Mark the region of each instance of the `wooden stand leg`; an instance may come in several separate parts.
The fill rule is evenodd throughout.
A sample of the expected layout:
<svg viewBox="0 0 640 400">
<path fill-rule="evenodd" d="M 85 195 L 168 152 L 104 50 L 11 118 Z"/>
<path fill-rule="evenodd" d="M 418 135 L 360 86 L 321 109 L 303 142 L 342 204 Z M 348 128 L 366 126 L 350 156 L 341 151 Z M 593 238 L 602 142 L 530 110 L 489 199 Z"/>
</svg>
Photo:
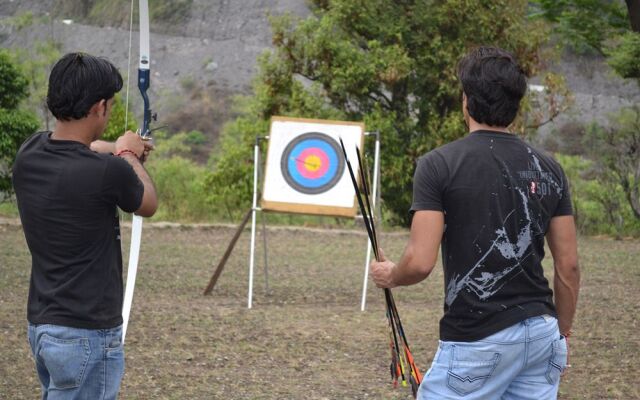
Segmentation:
<svg viewBox="0 0 640 400">
<path fill-rule="evenodd" d="M 228 259 L 235 245 L 248 221 L 252 212 L 251 208 L 245 215 L 229 245 L 222 258 L 217 266 L 215 271 L 207 287 L 204 292 L 204 295 L 209 295 L 213 289 Z"/>
</svg>

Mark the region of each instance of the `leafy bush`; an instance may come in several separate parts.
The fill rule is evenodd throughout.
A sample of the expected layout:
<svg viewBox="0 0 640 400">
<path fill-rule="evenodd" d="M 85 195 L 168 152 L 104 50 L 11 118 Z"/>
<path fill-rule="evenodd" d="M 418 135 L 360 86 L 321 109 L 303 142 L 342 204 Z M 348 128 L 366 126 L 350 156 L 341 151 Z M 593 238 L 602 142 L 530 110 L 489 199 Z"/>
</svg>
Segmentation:
<svg viewBox="0 0 640 400">
<path fill-rule="evenodd" d="M 99 25 L 129 28 L 131 0 L 58 0 L 52 11 L 55 16 L 67 18 L 72 17 L 81 21 Z M 152 30 L 160 27 L 163 32 L 173 32 L 180 26 L 180 22 L 188 18 L 190 14 L 193 0 L 155 0 L 150 2 L 149 9 Z M 134 10 L 134 20 L 137 24 L 138 15 L 137 1 Z"/>
<path fill-rule="evenodd" d="M 0 53 L 0 201 L 12 193 L 11 176 L 11 168 L 20 145 L 32 134 L 38 129 L 39 123 L 34 113 L 18 109 L 21 102 L 25 100 L 28 95 L 28 82 L 19 65 L 15 64 L 8 53 L 2 49 Z"/>
<path fill-rule="evenodd" d="M 256 136 L 264 136 L 268 130 L 268 124 L 263 121 L 258 121 L 248 118 L 239 118 L 225 127 L 225 133 L 221 138 L 218 149 L 213 155 L 210 163 L 214 165 L 213 170 L 207 174 L 205 181 L 208 203 L 213 207 L 221 210 L 228 219 L 239 219 L 252 205 L 253 181 L 253 145 Z"/>
<path fill-rule="evenodd" d="M 188 143 L 198 137 L 199 132 L 178 133 L 170 137 L 160 133 L 156 134 L 156 149 L 146 166 L 155 184 L 159 198 L 160 207 L 154 219 L 189 222 L 211 220 L 219 215 L 219 211 L 208 204 L 204 180 L 206 176 L 207 169 L 186 158 L 191 151 L 192 145 Z"/>
<path fill-rule="evenodd" d="M 608 62 L 611 67 L 621 76 L 624 78 L 640 78 L 640 32 L 628 32 L 619 37 L 615 46 L 611 46 L 607 51 L 609 57 Z"/>
<path fill-rule="evenodd" d="M 213 219 L 216 214 L 215 209 L 210 208 L 206 201 L 206 195 L 204 189 L 204 178 L 206 169 L 190 160 L 179 156 L 173 156 L 168 159 L 153 159 L 149 161 L 147 168 L 155 184 L 159 199 L 159 209 L 154 219 L 187 222 L 193 222 Z"/>
<path fill-rule="evenodd" d="M 123 100 L 121 94 L 116 94 L 114 99 L 108 124 L 101 138 L 103 140 L 110 141 L 114 141 L 127 130 L 136 131 L 137 127 L 136 117 L 132 112 L 130 107 L 128 114 Z"/>
<path fill-rule="evenodd" d="M 572 200 L 577 227 L 580 233 L 593 235 L 602 234 L 616 237 L 629 236 L 640 236 L 640 221 L 636 219 L 621 186 L 608 176 L 611 172 L 607 170 L 599 169 L 594 162 L 583 157 L 558 154 L 556 156 L 565 171 L 570 184 Z"/>
</svg>

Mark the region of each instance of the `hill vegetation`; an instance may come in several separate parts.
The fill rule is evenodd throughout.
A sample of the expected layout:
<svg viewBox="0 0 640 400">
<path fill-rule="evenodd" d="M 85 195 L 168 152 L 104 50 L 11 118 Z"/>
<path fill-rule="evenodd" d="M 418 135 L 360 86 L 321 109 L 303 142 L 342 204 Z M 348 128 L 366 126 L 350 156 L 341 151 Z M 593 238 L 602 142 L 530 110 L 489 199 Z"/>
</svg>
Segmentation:
<svg viewBox="0 0 640 400">
<path fill-rule="evenodd" d="M 450 0 L 426 6 L 425 2 L 318 0 L 310 1 L 311 14 L 305 18 L 289 14 L 271 17 L 273 49 L 267 49 L 258 61 L 258 71 L 250 92 L 230 102 L 234 92 L 184 75 L 170 93 L 172 111 L 164 115 L 165 132 L 157 132 L 158 150 L 148 165 L 157 177 L 163 208 L 158 218 L 187 221 L 236 220 L 250 205 L 253 166 L 251 147 L 256 135 L 267 133 L 269 117 L 276 115 L 365 121 L 368 130 L 382 131 L 383 148 L 382 169 L 383 217 L 386 224 L 405 225 L 411 194 L 411 181 L 415 159 L 428 150 L 465 135 L 460 114 L 460 90 L 455 77 L 455 63 L 470 46 L 490 42 L 515 52 L 527 73 L 543 85 L 543 92 L 530 92 L 514 130 L 556 154 L 571 176 L 578 222 L 584 234 L 639 235 L 640 179 L 637 175 L 640 155 L 634 144 L 638 109 L 621 110 L 604 125 L 579 116 L 561 130 L 540 137 L 538 128 L 565 114 L 574 100 L 563 75 L 547 71 L 550 61 L 558 57 L 554 49 L 585 54 L 600 54 L 625 79 L 635 82 L 640 74 L 640 34 L 632 28 L 636 15 L 621 1 L 501 1 L 495 2 Z M 122 0 L 58 0 L 50 18 L 69 16 L 88 24 L 128 28 L 130 3 Z M 59 43 L 47 42 L 27 52 L 16 50 L 13 58 L 30 82 L 31 97 L 22 103 L 24 108 L 41 110 L 47 68 L 59 55 Z M 172 1 L 160 0 L 152 3 L 153 30 L 165 33 L 184 33 L 186 23 L 204 5 L 195 0 Z M 120 97 L 106 137 L 116 137 L 124 125 L 127 106 Z M 14 17 L 15 29 L 28 30 L 37 18 L 25 14 Z M 220 139 L 211 140 L 211 130 L 226 120 Z M 308 219 L 288 217 L 282 221 L 309 223 Z M 215 69 L 218 65 L 210 59 L 203 67 Z M 136 126 L 130 117 L 128 128 Z"/>
</svg>

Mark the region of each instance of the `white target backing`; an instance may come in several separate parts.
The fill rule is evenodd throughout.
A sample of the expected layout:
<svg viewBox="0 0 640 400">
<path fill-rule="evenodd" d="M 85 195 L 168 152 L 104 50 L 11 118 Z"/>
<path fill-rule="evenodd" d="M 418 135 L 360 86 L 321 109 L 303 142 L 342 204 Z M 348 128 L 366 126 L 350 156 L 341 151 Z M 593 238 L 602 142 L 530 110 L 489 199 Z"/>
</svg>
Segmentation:
<svg viewBox="0 0 640 400">
<path fill-rule="evenodd" d="M 261 206 L 265 210 L 309 214 L 344 216 L 353 217 L 356 213 L 355 193 L 339 142 L 343 140 L 356 177 L 358 173 L 356 146 L 362 150 L 364 135 L 364 125 L 360 123 L 341 121 L 302 119 L 281 117 L 272 117 Z"/>
</svg>

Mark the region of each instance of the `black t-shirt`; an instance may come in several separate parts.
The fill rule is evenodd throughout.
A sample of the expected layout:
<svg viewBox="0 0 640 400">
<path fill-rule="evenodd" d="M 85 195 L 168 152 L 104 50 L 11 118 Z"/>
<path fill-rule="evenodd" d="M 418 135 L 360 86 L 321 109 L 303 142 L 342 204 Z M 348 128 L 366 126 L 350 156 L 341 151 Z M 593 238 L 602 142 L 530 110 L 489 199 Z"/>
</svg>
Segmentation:
<svg viewBox="0 0 640 400">
<path fill-rule="evenodd" d="M 419 159 L 414 178 L 414 195 L 411 211 L 428 210 L 444 211 L 445 229 L 442 240 L 442 257 L 444 269 L 445 289 L 444 315 L 440 323 L 441 340 L 458 341 L 473 341 L 481 339 L 532 316 L 547 314 L 556 315 L 551 289 L 540 264 L 544 256 L 544 239 L 552 217 L 572 214 L 570 194 L 567 180 L 560 165 L 549 156 L 535 149 L 514 135 L 490 131 L 476 131 L 463 138 L 431 151 Z"/>
<path fill-rule="evenodd" d="M 120 231 L 117 207 L 129 213 L 137 210 L 141 204 L 144 187 L 131 166 L 124 160 L 109 154 L 97 154 L 80 142 L 50 139 L 51 132 L 41 132 L 33 135 L 20 148 L 13 169 L 13 183 L 26 240 L 32 256 L 32 264 L 27 317 L 30 322 L 36 324 L 51 324 L 90 329 L 108 329 L 122 324 L 123 285 L 122 280 L 122 258 L 120 244 Z"/>
</svg>

